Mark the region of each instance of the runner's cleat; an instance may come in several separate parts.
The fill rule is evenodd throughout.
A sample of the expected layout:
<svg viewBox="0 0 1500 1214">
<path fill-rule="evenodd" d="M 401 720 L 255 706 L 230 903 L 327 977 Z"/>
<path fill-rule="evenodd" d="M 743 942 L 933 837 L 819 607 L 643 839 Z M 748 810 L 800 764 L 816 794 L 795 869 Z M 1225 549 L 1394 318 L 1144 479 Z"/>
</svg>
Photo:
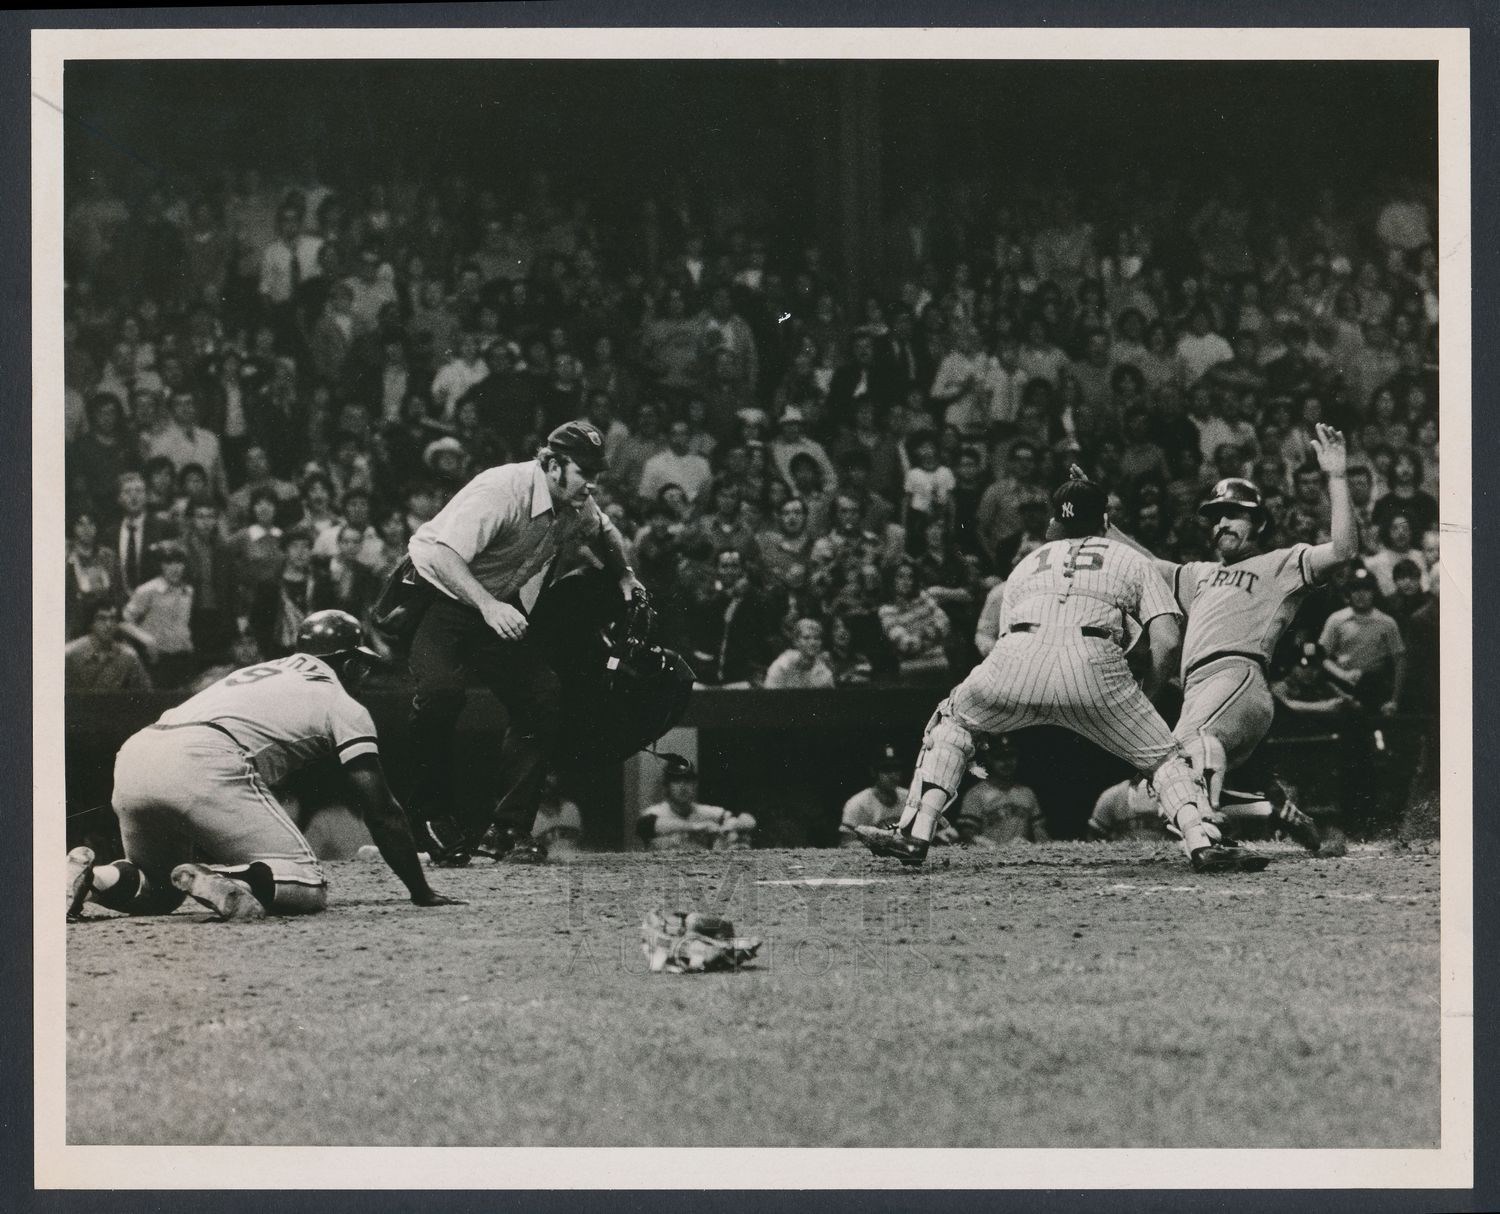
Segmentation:
<svg viewBox="0 0 1500 1214">
<path fill-rule="evenodd" d="M 896 859 L 906 866 L 917 866 L 923 864 L 929 849 L 929 842 L 914 837 L 898 828 L 873 827 L 860 825 L 855 827 L 855 833 L 871 852 L 878 856 Z"/>
<path fill-rule="evenodd" d="M 1243 848 L 1215 845 L 1198 849 L 1192 854 L 1191 863 L 1194 872 L 1260 872 L 1269 865 L 1269 857 Z"/>
<path fill-rule="evenodd" d="M 170 875 L 173 885 L 213 912 L 222 920 L 262 919 L 266 916 L 265 908 L 246 886 L 200 864 L 189 863 L 177 866 Z"/>
</svg>

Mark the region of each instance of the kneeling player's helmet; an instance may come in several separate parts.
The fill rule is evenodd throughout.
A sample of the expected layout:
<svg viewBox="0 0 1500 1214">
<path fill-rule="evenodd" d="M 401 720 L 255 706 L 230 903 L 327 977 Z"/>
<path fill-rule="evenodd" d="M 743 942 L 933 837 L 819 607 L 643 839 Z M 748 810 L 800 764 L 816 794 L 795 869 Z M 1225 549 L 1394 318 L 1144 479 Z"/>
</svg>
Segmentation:
<svg viewBox="0 0 1500 1214">
<path fill-rule="evenodd" d="M 1265 529 L 1269 521 L 1269 516 L 1260 490 L 1250 481 L 1244 478 L 1230 477 L 1219 480 L 1213 487 L 1208 498 L 1199 505 L 1198 512 L 1202 518 L 1211 519 L 1218 517 L 1224 507 L 1239 507 L 1248 510 L 1259 531 Z"/>
<path fill-rule="evenodd" d="M 364 645 L 361 625 L 354 616 L 341 610 L 330 609 L 316 612 L 307 616 L 299 627 L 295 647 L 295 651 L 319 657 L 328 657 L 350 652 L 358 652 L 377 660 L 379 655 Z"/>
</svg>

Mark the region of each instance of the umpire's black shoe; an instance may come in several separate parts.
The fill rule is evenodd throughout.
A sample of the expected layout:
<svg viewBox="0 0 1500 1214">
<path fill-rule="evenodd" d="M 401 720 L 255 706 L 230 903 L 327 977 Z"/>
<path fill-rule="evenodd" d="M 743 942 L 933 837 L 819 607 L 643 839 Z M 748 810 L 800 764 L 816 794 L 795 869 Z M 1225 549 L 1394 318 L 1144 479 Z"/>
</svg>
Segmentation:
<svg viewBox="0 0 1500 1214">
<path fill-rule="evenodd" d="M 1318 854 L 1323 846 L 1321 834 L 1313 819 L 1296 805 L 1285 786 L 1279 779 L 1273 779 L 1267 791 L 1267 798 L 1273 808 L 1272 821 L 1277 828 L 1312 854 Z"/>
<path fill-rule="evenodd" d="M 925 861 L 929 848 L 929 841 L 918 839 L 896 827 L 874 827 L 861 825 L 855 827 L 855 833 L 871 852 L 878 856 L 896 859 L 906 866 L 919 866 Z"/>
<path fill-rule="evenodd" d="M 1216 845 L 1201 848 L 1191 854 L 1191 866 L 1195 872 L 1260 872 L 1270 864 L 1268 857 L 1241 847 Z"/>
<path fill-rule="evenodd" d="M 513 828 L 496 824 L 486 835 L 478 850 L 479 854 L 510 864 L 541 864 L 547 862 L 548 852 L 545 844 Z"/>
<path fill-rule="evenodd" d="M 420 821 L 414 832 L 418 849 L 428 851 L 432 866 L 445 868 L 464 867 L 470 863 L 472 854 L 463 833 L 456 822 L 450 818 L 441 817 Z"/>
</svg>

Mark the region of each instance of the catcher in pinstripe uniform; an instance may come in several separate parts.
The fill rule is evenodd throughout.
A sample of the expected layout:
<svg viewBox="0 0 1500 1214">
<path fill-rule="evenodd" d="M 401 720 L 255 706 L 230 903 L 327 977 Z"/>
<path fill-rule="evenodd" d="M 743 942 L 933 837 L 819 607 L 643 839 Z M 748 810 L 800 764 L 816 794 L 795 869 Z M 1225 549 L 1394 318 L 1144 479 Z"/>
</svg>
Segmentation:
<svg viewBox="0 0 1500 1214">
<path fill-rule="evenodd" d="M 1007 581 L 1002 600 L 999 638 L 993 650 L 938 707 L 928 724 L 902 817 L 895 828 L 859 827 L 855 831 L 872 852 L 912 865 L 923 862 L 939 819 L 953 801 L 976 750 L 975 735 L 1006 732 L 1041 723 L 1065 726 L 1122 758 L 1146 775 L 1197 871 L 1257 871 L 1267 865 L 1265 856 L 1221 844 L 1217 831 L 1204 824 L 1208 795 L 1182 748 L 1148 697 L 1172 675 L 1181 637 L 1180 610 L 1149 558 L 1125 543 L 1108 538 L 1107 494 L 1074 466 L 1073 476 L 1052 495 L 1054 534 L 1061 535 L 1023 558 Z M 1147 630 L 1152 660 L 1144 689 L 1133 679 L 1121 645 L 1132 626 Z"/>
</svg>

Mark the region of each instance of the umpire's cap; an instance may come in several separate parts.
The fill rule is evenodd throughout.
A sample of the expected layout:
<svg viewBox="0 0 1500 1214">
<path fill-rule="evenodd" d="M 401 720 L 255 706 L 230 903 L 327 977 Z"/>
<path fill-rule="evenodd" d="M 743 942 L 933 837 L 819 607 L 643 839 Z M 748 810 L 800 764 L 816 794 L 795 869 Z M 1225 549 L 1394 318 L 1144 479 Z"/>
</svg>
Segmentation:
<svg viewBox="0 0 1500 1214">
<path fill-rule="evenodd" d="M 1108 506 L 1108 494 L 1102 486 L 1090 480 L 1074 465 L 1070 470 L 1070 478 L 1057 488 L 1052 497 L 1053 516 L 1065 537 L 1072 538 L 1102 533 Z"/>
<path fill-rule="evenodd" d="M 554 453 L 571 458 L 586 475 L 596 475 L 606 467 L 602 435 L 592 424 L 581 420 L 571 420 L 560 425 L 549 434 L 546 444 Z"/>
<path fill-rule="evenodd" d="M 349 652 L 357 652 L 378 660 L 379 655 L 364 645 L 361 625 L 353 615 L 340 610 L 329 609 L 312 613 L 305 618 L 299 628 L 295 645 L 295 651 L 318 657 L 330 657 Z"/>
<path fill-rule="evenodd" d="M 668 755 L 662 777 L 663 782 L 697 780 L 698 774 L 696 767 L 691 761 L 679 755 Z"/>
<path fill-rule="evenodd" d="M 1260 490 L 1249 479 L 1230 477 L 1219 480 L 1212 488 L 1208 498 L 1201 503 L 1198 509 L 1200 517 L 1211 519 L 1217 517 L 1225 506 L 1239 507 L 1249 511 L 1253 519 L 1262 527 L 1269 521 L 1269 515 Z"/>
</svg>

